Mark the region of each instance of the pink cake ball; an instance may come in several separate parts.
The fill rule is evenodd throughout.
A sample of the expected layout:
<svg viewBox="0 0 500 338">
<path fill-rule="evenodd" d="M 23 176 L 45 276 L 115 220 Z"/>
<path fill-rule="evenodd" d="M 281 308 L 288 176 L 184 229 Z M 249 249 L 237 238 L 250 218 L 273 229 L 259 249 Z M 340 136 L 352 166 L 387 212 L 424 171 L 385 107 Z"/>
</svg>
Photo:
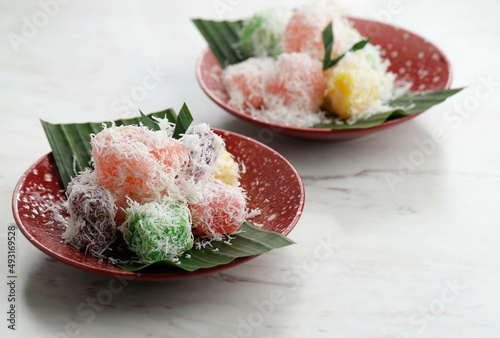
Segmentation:
<svg viewBox="0 0 500 338">
<path fill-rule="evenodd" d="M 332 51 L 332 55 L 337 55 L 344 44 L 344 24 L 341 17 L 335 12 L 335 8 L 327 5 L 317 4 L 305 7 L 296 11 L 289 21 L 285 30 L 283 38 L 284 48 L 287 53 L 298 52 L 307 53 L 312 57 L 319 60 L 323 60 L 325 53 L 323 42 L 322 33 L 328 24 L 333 21 L 334 41 Z"/>
<path fill-rule="evenodd" d="M 187 149 L 183 144 L 160 131 L 151 131 L 145 127 L 131 126 L 113 126 L 104 130 L 91 138 L 92 154 L 96 174 L 99 182 L 117 196 L 117 203 L 123 208 L 126 196 L 141 203 L 150 201 L 164 194 L 169 184 L 173 184 L 175 177 L 187 160 Z"/>
<path fill-rule="evenodd" d="M 246 214 L 245 198 L 240 188 L 224 184 L 218 180 L 214 179 L 206 183 L 204 190 L 204 196 L 202 200 L 190 207 L 192 215 L 193 225 L 199 233 L 212 237 L 222 234 L 230 234 L 236 231 L 245 220 Z"/>
<path fill-rule="evenodd" d="M 265 109 L 271 109 L 281 107 L 302 111 L 317 111 L 321 104 L 324 92 L 325 81 L 323 72 L 322 63 L 318 60 L 312 58 L 308 55 L 303 53 L 284 53 L 279 56 L 275 63 L 274 69 L 272 73 L 267 79 L 265 89 Z"/>
<path fill-rule="evenodd" d="M 223 84 L 230 97 L 229 104 L 237 109 L 260 108 L 263 103 L 264 75 L 272 68 L 273 61 L 271 58 L 250 58 L 244 61 L 226 68 L 223 74 Z"/>
</svg>

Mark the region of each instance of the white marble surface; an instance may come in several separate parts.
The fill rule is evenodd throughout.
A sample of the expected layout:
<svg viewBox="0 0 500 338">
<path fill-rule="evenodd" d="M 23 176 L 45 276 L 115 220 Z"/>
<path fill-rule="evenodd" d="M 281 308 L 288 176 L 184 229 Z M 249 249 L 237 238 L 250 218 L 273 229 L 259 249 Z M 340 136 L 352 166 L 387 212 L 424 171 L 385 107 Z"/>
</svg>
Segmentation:
<svg viewBox="0 0 500 338">
<path fill-rule="evenodd" d="M 41 4 L 55 1 L 0 1 L 0 218 L 0 269 L 2 273 L 0 301 L 0 336 L 5 337 L 366 337 L 500 337 L 500 155 L 500 40 L 499 0 L 340 1 L 353 15 L 386 21 L 412 30 L 434 42 L 447 54 L 454 67 L 454 87 L 468 86 L 462 93 L 409 122 L 369 137 L 341 143 L 318 143 L 275 136 L 267 143 L 286 157 L 304 178 L 307 202 L 301 220 L 290 236 L 298 244 L 268 253 L 235 268 L 205 277 L 171 282 L 128 282 L 115 294 L 109 304 L 92 308 L 90 302 L 103 290 L 110 288 L 110 279 L 78 270 L 45 256 L 17 232 L 16 332 L 7 328 L 7 227 L 14 222 L 11 210 L 12 191 L 23 170 L 50 150 L 39 121 L 72 122 L 109 119 L 135 115 L 138 106 L 148 112 L 170 107 L 178 109 L 185 100 L 198 120 L 259 139 L 259 130 L 227 114 L 207 98 L 195 81 L 194 64 L 205 43 L 189 18 L 241 18 L 263 7 L 286 2 L 229 0 L 211 1 L 93 1 L 73 0 L 52 8 L 52 15 L 44 22 Z M 160 75 L 145 96 L 127 103 L 125 98 L 135 92 L 152 70 Z M 433 148 L 419 160 L 417 143 L 431 142 Z M 433 144 L 432 135 L 439 129 L 447 136 L 443 142 Z M 11 33 L 21 35 L 25 36 L 14 49 L 9 39 Z M 30 31 L 25 22 L 35 19 L 40 27 Z M 388 178 L 400 177 L 396 184 L 389 184 Z"/>
</svg>

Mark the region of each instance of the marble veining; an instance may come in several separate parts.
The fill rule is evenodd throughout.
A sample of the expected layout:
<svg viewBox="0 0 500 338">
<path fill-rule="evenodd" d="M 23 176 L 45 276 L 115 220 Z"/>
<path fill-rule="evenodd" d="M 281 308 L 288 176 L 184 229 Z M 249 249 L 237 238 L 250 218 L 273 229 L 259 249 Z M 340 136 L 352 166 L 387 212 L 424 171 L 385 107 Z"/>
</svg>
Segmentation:
<svg viewBox="0 0 500 338">
<path fill-rule="evenodd" d="M 500 210 L 499 111 L 500 103 L 500 48 L 495 39 L 500 27 L 500 2 L 492 0 L 464 1 L 339 1 L 352 15 L 387 22 L 415 32 L 439 47 L 451 61 L 454 72 L 453 87 L 468 87 L 453 98 L 406 123 L 360 139 L 334 143 L 313 142 L 266 134 L 224 112 L 203 93 L 194 76 L 195 63 L 206 44 L 192 23 L 191 18 L 239 19 L 267 6 L 282 5 L 281 1 L 190 1 L 180 2 L 127 0 L 98 2 L 46 0 L 34 1 L 0 2 L 0 202 L 0 242 L 2 282 L 0 337 L 293 337 L 500 337 Z M 147 113 L 171 107 L 178 110 L 185 101 L 198 122 L 207 122 L 213 127 L 237 132 L 265 143 L 288 159 L 301 175 L 306 191 L 305 209 L 295 229 L 288 235 L 297 244 L 259 256 L 230 270 L 197 278 L 165 282 L 149 282 L 118 280 L 87 273 L 50 258 L 16 232 L 16 331 L 8 329 L 7 228 L 14 223 L 11 208 L 12 190 L 23 172 L 50 149 L 39 120 L 57 123 L 97 121 L 137 116 L 138 108 Z M 137 96 L 146 78 L 153 79 L 144 95 Z M 437 131 L 446 136 L 438 142 L 433 136 Z M 295 0 L 286 2 L 289 6 L 305 3 Z M 13 33 L 22 39 L 12 42 Z M 433 57 L 429 50 L 423 56 Z"/>
</svg>

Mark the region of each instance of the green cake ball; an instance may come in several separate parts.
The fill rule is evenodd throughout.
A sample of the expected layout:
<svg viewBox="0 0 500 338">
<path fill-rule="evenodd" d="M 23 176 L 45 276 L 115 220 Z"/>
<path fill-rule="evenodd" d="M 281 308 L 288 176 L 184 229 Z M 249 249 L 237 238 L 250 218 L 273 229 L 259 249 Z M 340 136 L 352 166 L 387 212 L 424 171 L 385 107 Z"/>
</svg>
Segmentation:
<svg viewBox="0 0 500 338">
<path fill-rule="evenodd" d="M 289 19 L 293 13 L 291 9 L 287 8 L 276 7 L 263 10 L 258 12 L 245 23 L 242 30 L 239 35 L 239 42 L 244 51 L 253 56 L 265 57 L 266 56 L 276 56 L 284 52 L 282 41 L 284 31 Z"/>
<path fill-rule="evenodd" d="M 152 262 L 167 259 L 173 259 L 193 247 L 193 236 L 191 230 L 191 215 L 187 206 L 182 203 L 163 200 L 163 201 L 140 204 L 133 201 L 131 205 L 126 211 L 126 220 L 120 229 L 124 233 L 124 238 L 129 248 L 133 251 L 145 262 Z"/>
</svg>

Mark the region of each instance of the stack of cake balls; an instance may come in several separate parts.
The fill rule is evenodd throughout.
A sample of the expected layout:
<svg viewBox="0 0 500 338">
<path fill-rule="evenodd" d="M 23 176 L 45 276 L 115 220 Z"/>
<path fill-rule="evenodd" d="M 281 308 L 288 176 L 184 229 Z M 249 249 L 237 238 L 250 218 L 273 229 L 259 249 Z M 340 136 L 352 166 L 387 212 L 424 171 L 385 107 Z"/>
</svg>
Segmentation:
<svg viewBox="0 0 500 338">
<path fill-rule="evenodd" d="M 154 131 L 144 126 L 111 126 L 103 129 L 100 133 L 91 136 L 93 170 L 87 169 L 71 181 L 67 188 L 67 200 L 65 207 L 69 214 L 66 231 L 61 235 L 65 241 L 82 250 L 97 257 L 106 257 L 112 244 L 122 238 L 129 249 L 138 256 L 140 262 L 147 263 L 167 259 L 174 259 L 193 247 L 195 237 L 210 240 L 220 240 L 227 234 L 234 233 L 244 221 L 247 215 L 245 194 L 239 183 L 239 167 L 233 157 L 225 148 L 224 141 L 205 124 L 191 125 L 183 136 L 177 140 L 172 137 L 174 127 L 164 119 L 159 121 L 160 130 Z"/>
<path fill-rule="evenodd" d="M 310 127 L 318 123 L 331 122 L 333 118 L 340 122 L 352 123 L 388 109 L 387 102 L 393 97 L 395 75 L 388 71 L 389 61 L 382 59 L 379 48 L 369 44 L 360 50 L 353 52 L 349 50 L 354 44 L 364 39 L 346 18 L 342 17 L 336 6 L 328 3 L 309 5 L 295 10 L 280 8 L 270 8 L 257 13 L 245 23 L 239 35 L 239 44 L 251 57 L 244 61 L 224 68 L 222 84 L 229 96 L 229 105 L 267 122 L 299 127 Z M 325 53 L 322 33 L 331 22 L 334 38 L 331 52 L 331 59 L 346 54 L 335 66 L 324 71 L 323 64 Z"/>
</svg>

